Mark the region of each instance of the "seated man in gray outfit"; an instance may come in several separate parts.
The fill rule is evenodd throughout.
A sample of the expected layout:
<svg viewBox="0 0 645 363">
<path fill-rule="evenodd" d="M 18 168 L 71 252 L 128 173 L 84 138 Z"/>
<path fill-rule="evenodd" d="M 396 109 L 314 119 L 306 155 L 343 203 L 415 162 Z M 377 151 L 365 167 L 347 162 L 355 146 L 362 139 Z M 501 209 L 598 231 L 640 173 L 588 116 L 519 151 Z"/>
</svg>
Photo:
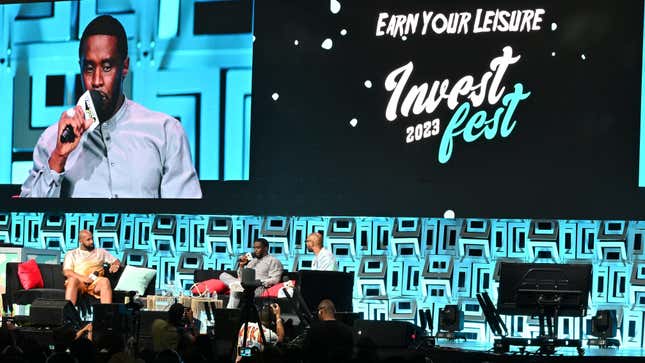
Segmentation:
<svg viewBox="0 0 645 363">
<path fill-rule="evenodd" d="M 243 267 L 255 269 L 255 277 L 263 284 L 255 290 L 255 296 L 259 296 L 267 289 L 279 282 L 283 271 L 283 266 L 279 260 L 268 253 L 269 242 L 263 238 L 259 238 L 254 241 L 254 253 L 249 258 L 248 254 L 243 255 L 239 258 L 238 271 L 237 269 L 238 279 L 225 272 L 220 275 L 219 279 L 227 285 L 230 289 L 230 296 L 227 308 L 238 308 L 243 290 L 240 279 L 242 274 Z"/>
</svg>

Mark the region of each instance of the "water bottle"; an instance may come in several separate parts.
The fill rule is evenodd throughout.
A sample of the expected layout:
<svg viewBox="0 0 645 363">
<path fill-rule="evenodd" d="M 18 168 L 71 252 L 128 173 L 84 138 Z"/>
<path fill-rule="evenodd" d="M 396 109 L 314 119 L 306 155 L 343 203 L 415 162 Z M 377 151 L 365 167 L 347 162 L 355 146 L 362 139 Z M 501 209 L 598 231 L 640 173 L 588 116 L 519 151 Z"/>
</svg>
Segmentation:
<svg viewBox="0 0 645 363">
<path fill-rule="evenodd" d="M 173 281 L 169 281 L 166 285 L 166 296 L 174 296 L 175 288 L 174 283 Z"/>
</svg>

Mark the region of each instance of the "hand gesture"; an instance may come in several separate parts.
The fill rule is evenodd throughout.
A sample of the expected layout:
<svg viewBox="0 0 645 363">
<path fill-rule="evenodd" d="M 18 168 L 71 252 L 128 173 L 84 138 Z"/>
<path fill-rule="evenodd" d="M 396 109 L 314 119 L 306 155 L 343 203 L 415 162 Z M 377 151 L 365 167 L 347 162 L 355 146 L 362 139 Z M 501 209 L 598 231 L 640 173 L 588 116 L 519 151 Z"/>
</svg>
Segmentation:
<svg viewBox="0 0 645 363">
<path fill-rule="evenodd" d="M 120 266 L 120 264 L 116 262 L 115 262 L 111 264 L 109 268 L 109 272 L 113 274 L 114 273 L 115 273 L 119 270 Z"/>
<path fill-rule="evenodd" d="M 50 168 L 58 172 L 62 172 L 64 169 L 65 162 L 70 153 L 77 147 L 83 134 L 91 125 L 93 121 L 92 119 L 85 119 L 85 114 L 83 110 L 80 106 L 75 106 L 75 107 L 64 112 L 62 114 L 58 122 L 58 129 L 56 142 L 56 146 L 52 153 L 52 156 L 50 160 Z M 63 132 L 68 125 L 72 126 L 75 138 L 73 142 L 67 143 L 63 143 L 60 139 Z"/>
<path fill-rule="evenodd" d="M 276 319 L 279 319 L 280 317 L 281 310 L 279 305 L 276 303 L 272 303 L 270 306 L 274 315 L 276 316 Z"/>
<path fill-rule="evenodd" d="M 249 260 L 246 254 L 243 254 L 239 259 L 239 264 L 241 267 L 246 265 L 249 261 Z"/>
</svg>

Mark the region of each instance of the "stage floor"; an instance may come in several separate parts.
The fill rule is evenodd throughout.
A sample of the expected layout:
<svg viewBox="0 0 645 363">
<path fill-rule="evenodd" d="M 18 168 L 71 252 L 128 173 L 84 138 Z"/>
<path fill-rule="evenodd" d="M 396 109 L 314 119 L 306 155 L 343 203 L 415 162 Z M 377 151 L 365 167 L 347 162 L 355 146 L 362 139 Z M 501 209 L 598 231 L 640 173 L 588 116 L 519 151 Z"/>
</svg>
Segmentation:
<svg viewBox="0 0 645 363">
<path fill-rule="evenodd" d="M 642 362 L 645 355 L 645 350 L 641 348 L 612 348 L 604 349 L 583 345 L 584 355 L 580 357 L 575 347 L 565 347 L 557 348 L 555 355 L 543 356 L 532 354 L 537 351 L 537 347 L 527 347 L 526 352 L 529 354 L 521 354 L 518 347 L 511 347 L 510 353 L 497 354 L 492 351 L 492 344 L 488 343 L 468 342 L 451 342 L 439 340 L 434 349 L 428 351 L 428 357 L 435 363 L 488 362 L 599 362 Z"/>
<path fill-rule="evenodd" d="M 394 361 L 390 358 L 397 357 L 403 358 L 395 361 L 410 362 L 453 363 L 473 363 L 477 362 L 496 363 L 516 362 L 521 363 L 546 362 L 583 362 L 587 363 L 598 362 L 606 363 L 615 362 L 645 362 L 645 349 L 639 348 L 613 348 L 603 349 L 593 346 L 583 345 L 584 355 L 580 356 L 575 347 L 558 347 L 554 355 L 536 355 L 537 347 L 527 347 L 524 354 L 520 352 L 519 348 L 512 346 L 509 353 L 501 354 L 494 353 L 492 349 L 492 343 L 453 341 L 438 339 L 434 348 L 422 347 L 416 350 L 399 348 L 391 349 L 374 346 L 376 361 Z M 16 330 L 19 336 L 34 338 L 42 344 L 47 345 L 53 344 L 54 329 L 22 327 Z"/>
</svg>

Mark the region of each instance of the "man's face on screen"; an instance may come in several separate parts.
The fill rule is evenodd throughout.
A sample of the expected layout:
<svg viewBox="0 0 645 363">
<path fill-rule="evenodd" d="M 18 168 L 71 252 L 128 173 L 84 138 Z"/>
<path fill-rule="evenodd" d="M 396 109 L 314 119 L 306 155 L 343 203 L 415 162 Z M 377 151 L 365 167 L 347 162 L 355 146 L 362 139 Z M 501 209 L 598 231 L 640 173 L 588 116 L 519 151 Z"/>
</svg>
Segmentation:
<svg viewBox="0 0 645 363">
<path fill-rule="evenodd" d="M 122 60 L 119 54 L 117 44 L 117 37 L 109 35 L 93 35 L 88 37 L 84 46 L 83 56 L 80 61 L 83 84 L 85 90 L 97 90 L 101 95 L 104 103 L 102 113 L 110 118 L 115 112 L 121 98 L 123 80 L 127 74 L 129 69 L 129 56 Z"/>
</svg>

